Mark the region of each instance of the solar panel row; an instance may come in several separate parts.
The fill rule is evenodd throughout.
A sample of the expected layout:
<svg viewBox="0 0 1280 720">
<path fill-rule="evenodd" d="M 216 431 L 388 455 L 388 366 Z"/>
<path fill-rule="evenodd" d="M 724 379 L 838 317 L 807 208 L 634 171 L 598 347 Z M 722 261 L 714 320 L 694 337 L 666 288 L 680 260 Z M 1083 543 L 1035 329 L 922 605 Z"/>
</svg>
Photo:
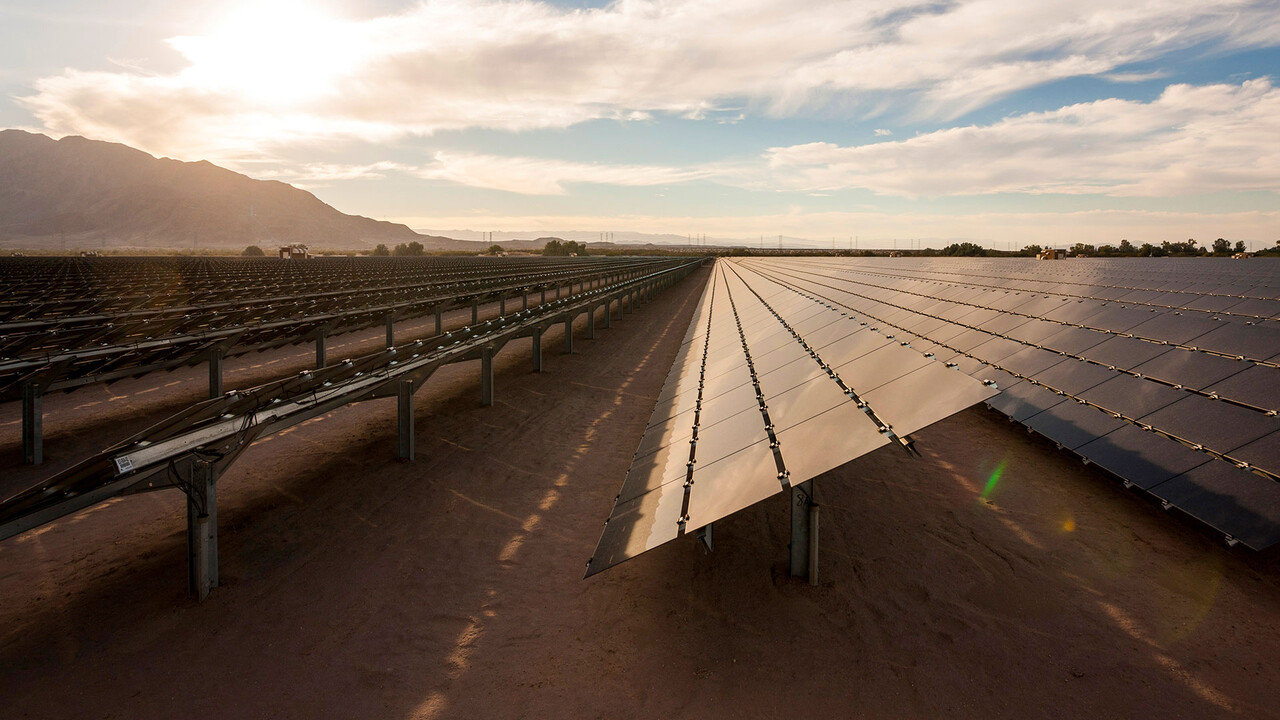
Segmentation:
<svg viewBox="0 0 1280 720">
<path fill-rule="evenodd" d="M 587 567 L 588 576 L 688 533 L 894 441 L 906 443 L 906 435 L 994 394 L 995 390 L 955 372 L 826 303 L 814 301 L 761 274 L 723 262 L 718 263 L 657 402 L 597 548 Z"/>
<path fill-rule="evenodd" d="M 84 288 L 82 300 L 104 303 L 93 313 L 0 321 L 0 400 L 20 396 L 22 383 L 35 383 L 46 389 L 72 390 L 83 384 L 201 360 L 211 349 L 230 355 L 311 339 L 317 333 L 332 335 L 511 295 L 527 302 L 526 292 L 565 285 L 600 284 L 616 278 L 649 271 L 661 264 L 651 259 L 612 259 L 578 266 L 564 263 L 488 263 L 489 275 L 458 280 L 456 271 L 435 278 L 408 263 L 416 284 L 387 286 L 354 283 L 359 289 L 338 289 L 350 279 L 333 268 L 332 285 L 325 291 L 294 295 L 259 297 L 244 289 L 249 279 L 226 278 L 228 289 L 247 292 L 234 300 L 221 300 L 204 304 L 139 308 L 135 305 L 163 302 L 168 296 L 138 296 L 122 309 L 116 305 L 126 300 L 104 288 Z M 23 293 L 11 286 L 0 292 L 5 307 L 24 307 L 23 303 L 12 301 Z M 48 290 L 53 295 L 67 290 L 62 280 L 48 277 Z M 315 270 L 307 276 L 314 281 L 325 274 Z"/>
<path fill-rule="evenodd" d="M 995 383 L 1002 391 L 989 405 L 1144 490 L 1258 550 L 1280 541 L 1280 331 L 1272 319 L 1187 311 L 1200 288 L 1226 298 L 1225 289 L 1245 288 L 1244 293 L 1265 293 L 1276 284 L 1261 273 L 1236 279 L 1238 264 L 1202 263 L 1196 278 L 1172 277 L 1158 268 L 1145 275 L 1134 261 L 1081 261 L 1072 298 L 1045 291 L 1046 279 L 1019 277 L 1047 272 L 1031 261 L 983 261 L 989 272 L 976 274 L 965 260 L 917 260 L 909 265 L 863 261 L 752 260 L 745 264 L 789 284 L 808 297 L 840 306 L 896 333 L 897 337 L 976 378 Z M 1086 283 L 1090 266 L 1109 279 L 1121 272 L 1149 287 L 1131 292 L 1160 293 L 1160 282 L 1171 283 L 1180 305 L 1161 306 L 1095 297 L 1105 285 Z"/>
</svg>

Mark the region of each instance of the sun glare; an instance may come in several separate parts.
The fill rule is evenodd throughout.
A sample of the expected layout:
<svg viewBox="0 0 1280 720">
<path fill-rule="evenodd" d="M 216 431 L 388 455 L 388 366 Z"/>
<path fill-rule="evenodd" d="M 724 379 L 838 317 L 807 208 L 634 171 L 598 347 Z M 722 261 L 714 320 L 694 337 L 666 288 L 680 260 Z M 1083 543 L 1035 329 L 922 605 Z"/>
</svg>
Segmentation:
<svg viewBox="0 0 1280 720">
<path fill-rule="evenodd" d="M 336 80 L 351 68 L 355 53 L 355 43 L 345 35 L 341 23 L 307 3 L 282 1 L 251 4 L 236 10 L 205 35 L 173 38 L 169 43 L 192 63 L 183 74 L 198 86 L 221 92 L 233 92 L 252 102 L 274 106 L 289 105 L 331 93 Z"/>
</svg>

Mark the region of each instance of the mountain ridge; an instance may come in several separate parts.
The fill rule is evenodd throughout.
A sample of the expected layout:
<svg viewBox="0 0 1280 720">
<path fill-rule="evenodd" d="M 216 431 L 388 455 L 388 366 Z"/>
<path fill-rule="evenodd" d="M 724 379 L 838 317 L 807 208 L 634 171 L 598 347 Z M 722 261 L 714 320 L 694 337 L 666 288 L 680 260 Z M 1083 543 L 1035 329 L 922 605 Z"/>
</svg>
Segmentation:
<svg viewBox="0 0 1280 720">
<path fill-rule="evenodd" d="M 36 248 L 152 248 L 241 249 L 250 244 L 264 247 L 302 242 L 316 249 L 369 249 L 380 243 L 394 244 L 418 241 L 429 249 L 472 249 L 477 243 L 417 233 L 405 225 L 342 213 L 309 192 L 276 180 L 258 180 L 203 160 L 191 162 L 156 157 L 126 145 L 70 136 L 56 140 L 38 133 L 9 129 L 0 131 L 0 241 L 0 246 Z"/>
</svg>

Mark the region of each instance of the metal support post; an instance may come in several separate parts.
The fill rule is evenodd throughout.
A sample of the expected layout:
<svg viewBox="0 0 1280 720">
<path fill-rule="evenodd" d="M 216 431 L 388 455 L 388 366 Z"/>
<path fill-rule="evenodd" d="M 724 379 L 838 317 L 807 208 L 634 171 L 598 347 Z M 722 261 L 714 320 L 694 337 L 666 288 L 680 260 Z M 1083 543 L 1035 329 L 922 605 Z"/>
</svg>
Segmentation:
<svg viewBox="0 0 1280 720">
<path fill-rule="evenodd" d="M 210 399 L 219 398 L 223 393 L 223 375 L 222 371 L 223 365 L 224 351 L 218 348 L 210 349 L 208 362 L 209 396 Z"/>
<path fill-rule="evenodd" d="M 587 313 L 588 320 L 587 323 L 587 339 L 595 339 L 595 307 L 590 307 Z"/>
<path fill-rule="evenodd" d="M 315 334 L 316 366 L 318 370 L 327 366 L 327 337 L 324 329 L 318 329 Z"/>
<path fill-rule="evenodd" d="M 706 552 L 710 552 L 714 551 L 714 539 L 713 535 L 714 527 L 714 523 L 709 523 L 697 531 L 696 535 L 698 539 L 704 546 Z"/>
<path fill-rule="evenodd" d="M 573 350 L 573 318 L 570 318 L 565 321 L 564 338 L 565 336 L 565 347 L 564 352 L 567 354 L 572 354 Z"/>
<path fill-rule="evenodd" d="M 815 502 L 809 506 L 810 524 L 809 544 L 808 551 L 809 559 L 808 576 L 809 584 L 816 587 L 819 583 L 818 576 L 819 519 L 819 506 Z"/>
<path fill-rule="evenodd" d="M 440 335 L 443 333 L 442 314 L 442 308 L 438 305 L 434 307 L 435 331 L 435 335 Z"/>
<path fill-rule="evenodd" d="M 545 287 L 540 289 L 540 304 L 546 304 L 546 291 Z"/>
<path fill-rule="evenodd" d="M 189 580 L 189 592 L 202 601 L 207 597 L 211 589 L 219 585 L 217 533 L 216 468 L 211 462 L 195 461 L 192 466 L 187 496 Z"/>
<path fill-rule="evenodd" d="M 506 296 L 501 296 L 499 300 L 500 310 L 500 316 L 506 316 Z"/>
<path fill-rule="evenodd" d="M 494 403 L 494 384 L 493 363 L 494 349 L 488 346 L 481 349 L 481 402 L 483 406 L 492 406 Z"/>
<path fill-rule="evenodd" d="M 613 300 L 606 300 L 604 304 L 604 328 L 612 328 L 612 312 Z"/>
<path fill-rule="evenodd" d="M 473 299 L 472 308 L 471 326 L 472 324 L 473 326 L 478 323 L 478 299 L 474 300 Z"/>
<path fill-rule="evenodd" d="M 539 328 L 534 328 L 531 338 L 532 342 L 532 362 L 534 372 L 541 372 L 543 368 L 542 353 L 542 330 Z"/>
<path fill-rule="evenodd" d="M 816 560 L 816 535 L 812 532 L 810 508 L 813 504 L 813 480 L 808 481 L 791 487 L 791 530 L 790 553 L 790 574 L 794 577 L 809 578 L 811 559 Z M 815 547 L 809 546 L 812 540 Z"/>
<path fill-rule="evenodd" d="M 42 389 L 39 385 L 32 383 L 27 383 L 22 385 L 22 438 L 24 463 L 30 465 L 36 465 L 43 463 L 42 422 Z"/>
<path fill-rule="evenodd" d="M 561 287 L 558 283 L 556 287 L 556 292 L 555 296 L 556 300 L 562 299 L 561 298 Z"/>
<path fill-rule="evenodd" d="M 414 431 L 414 409 L 413 405 L 414 381 L 410 379 L 398 381 L 397 388 L 398 434 L 398 445 L 397 456 L 400 460 L 411 461 L 415 458 Z"/>
<path fill-rule="evenodd" d="M 528 293 L 522 290 L 522 303 L 521 307 L 522 311 L 528 309 Z"/>
<path fill-rule="evenodd" d="M 388 315 L 385 319 L 385 325 L 386 347 L 394 347 L 395 344 L 394 339 L 394 316 Z"/>
</svg>

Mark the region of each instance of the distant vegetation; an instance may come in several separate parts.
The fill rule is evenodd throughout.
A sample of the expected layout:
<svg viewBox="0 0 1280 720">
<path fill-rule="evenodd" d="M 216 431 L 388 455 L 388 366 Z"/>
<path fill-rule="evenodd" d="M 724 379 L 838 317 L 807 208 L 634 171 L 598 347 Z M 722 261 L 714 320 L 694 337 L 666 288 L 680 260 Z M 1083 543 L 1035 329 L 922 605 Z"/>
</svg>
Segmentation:
<svg viewBox="0 0 1280 720">
<path fill-rule="evenodd" d="M 384 257 L 389 256 L 390 252 L 386 244 L 378 243 L 370 253 L 371 256 Z"/>
<path fill-rule="evenodd" d="M 397 245 L 391 250 L 391 254 L 395 256 L 423 256 L 425 248 L 421 242 L 413 241 L 406 244 L 402 243 Z"/>
<path fill-rule="evenodd" d="M 945 256 L 984 257 L 987 255 L 987 249 L 974 243 L 966 242 L 962 243 L 954 243 L 943 248 L 939 254 Z"/>
<path fill-rule="evenodd" d="M 542 252 L 543 256 L 567 256 L 575 254 L 581 256 L 587 255 L 587 248 L 586 243 L 579 243 L 575 241 L 564 241 L 557 238 L 551 238 L 544 246 Z"/>
<path fill-rule="evenodd" d="M 501 245 L 497 244 L 493 244 L 487 249 L 486 253 L 490 255 L 501 255 L 505 253 L 504 249 Z"/>
<path fill-rule="evenodd" d="M 262 248 L 256 245 L 250 245 L 245 248 L 241 255 L 245 257 L 264 257 L 265 254 Z"/>
</svg>

